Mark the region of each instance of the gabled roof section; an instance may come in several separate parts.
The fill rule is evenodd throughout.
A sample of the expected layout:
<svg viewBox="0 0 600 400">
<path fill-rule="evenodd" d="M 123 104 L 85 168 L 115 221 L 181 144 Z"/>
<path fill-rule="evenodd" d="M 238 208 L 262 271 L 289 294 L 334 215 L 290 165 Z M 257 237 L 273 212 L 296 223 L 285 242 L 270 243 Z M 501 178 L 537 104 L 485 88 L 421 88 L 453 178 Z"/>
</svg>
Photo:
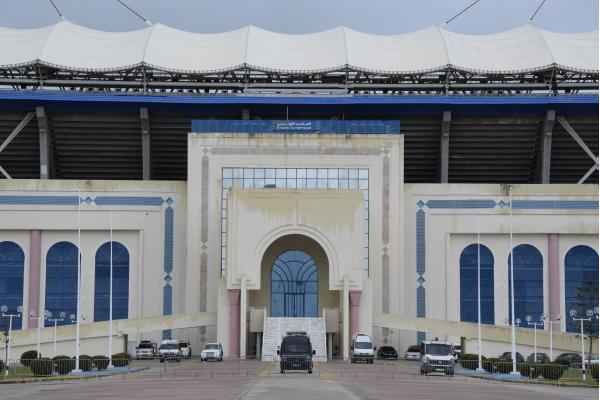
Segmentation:
<svg viewBox="0 0 600 400">
<path fill-rule="evenodd" d="M 311 34 L 293 35 L 277 33 L 251 26 L 228 32 L 213 34 L 201 34 L 182 31 L 160 24 L 129 32 L 108 32 L 93 30 L 64 20 L 53 25 L 35 29 L 20 29 L 0 28 L 0 68 L 10 68 L 40 64 L 71 71 L 110 71 L 125 70 L 140 66 L 147 66 L 158 70 L 201 74 L 232 71 L 242 68 L 285 73 L 315 73 L 348 69 L 374 73 L 405 74 L 452 69 L 477 73 L 492 73 L 503 74 L 546 70 L 555 67 L 576 72 L 598 73 L 598 31 L 569 34 L 551 32 L 529 25 L 490 35 L 465 35 L 434 27 L 400 35 L 373 35 L 342 27 Z"/>
</svg>

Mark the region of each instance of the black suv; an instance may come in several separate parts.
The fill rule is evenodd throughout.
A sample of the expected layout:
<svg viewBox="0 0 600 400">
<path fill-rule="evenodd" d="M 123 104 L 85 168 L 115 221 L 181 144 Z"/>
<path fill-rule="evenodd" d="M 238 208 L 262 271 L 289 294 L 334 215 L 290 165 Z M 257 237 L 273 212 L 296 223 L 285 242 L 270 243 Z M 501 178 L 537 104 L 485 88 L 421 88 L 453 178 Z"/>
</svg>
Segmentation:
<svg viewBox="0 0 600 400">
<path fill-rule="evenodd" d="M 313 365 L 312 357 L 315 353 L 312 347 L 309 337 L 303 332 L 289 332 L 282 340 L 280 350 L 277 350 L 277 353 L 280 357 L 280 372 L 283 373 L 290 370 L 303 371 L 307 371 L 309 374 L 312 373 Z"/>
<path fill-rule="evenodd" d="M 512 362 L 512 353 L 510 352 L 503 352 L 499 357 L 500 361 Z M 524 357 L 518 352 L 516 352 L 516 362 L 519 363 L 524 363 L 525 361 Z"/>
</svg>

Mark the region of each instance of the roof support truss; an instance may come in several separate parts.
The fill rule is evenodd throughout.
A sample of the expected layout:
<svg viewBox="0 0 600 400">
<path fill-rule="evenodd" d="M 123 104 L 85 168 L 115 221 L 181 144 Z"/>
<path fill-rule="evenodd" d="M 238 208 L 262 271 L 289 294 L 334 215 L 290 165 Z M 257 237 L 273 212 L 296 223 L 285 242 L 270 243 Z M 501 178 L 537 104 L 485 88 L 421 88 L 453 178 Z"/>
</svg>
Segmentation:
<svg viewBox="0 0 600 400">
<path fill-rule="evenodd" d="M 558 116 L 557 120 L 561 125 L 571 136 L 588 155 L 594 162 L 594 164 L 590 170 L 579 180 L 578 184 L 583 183 L 599 166 L 599 161 L 597 155 L 596 157 L 583 140 L 577 133 L 563 116 Z"/>
<path fill-rule="evenodd" d="M 3 142 L 0 146 L 0 153 L 9 145 L 12 140 L 16 137 L 35 115 L 36 114 L 32 112 L 28 112 L 25 116 L 20 122 L 13 130 Z M 0 166 L 0 172 L 8 179 L 12 179 L 5 169 Z"/>
</svg>

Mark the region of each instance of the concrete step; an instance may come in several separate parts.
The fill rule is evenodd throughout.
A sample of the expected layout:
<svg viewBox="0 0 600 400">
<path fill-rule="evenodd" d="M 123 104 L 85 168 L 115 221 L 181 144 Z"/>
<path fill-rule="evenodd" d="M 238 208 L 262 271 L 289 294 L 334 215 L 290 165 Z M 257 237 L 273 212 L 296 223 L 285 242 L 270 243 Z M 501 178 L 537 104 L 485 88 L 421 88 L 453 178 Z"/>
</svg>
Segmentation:
<svg viewBox="0 0 600 400">
<path fill-rule="evenodd" d="M 267 317 L 264 323 L 262 351 L 262 355 L 263 359 L 273 359 L 277 357 L 277 351 L 281 343 L 282 339 L 288 332 L 295 331 L 305 331 L 310 338 L 313 350 L 315 350 L 317 357 L 324 358 L 327 356 L 325 318 L 296 318 L 274 317 Z"/>
</svg>

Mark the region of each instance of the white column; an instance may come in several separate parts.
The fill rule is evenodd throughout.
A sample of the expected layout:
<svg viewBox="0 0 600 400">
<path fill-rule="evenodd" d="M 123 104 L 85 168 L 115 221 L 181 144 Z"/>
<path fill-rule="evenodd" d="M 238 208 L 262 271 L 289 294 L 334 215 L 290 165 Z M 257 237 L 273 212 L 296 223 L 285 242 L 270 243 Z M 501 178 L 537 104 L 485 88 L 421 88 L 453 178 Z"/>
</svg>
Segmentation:
<svg viewBox="0 0 600 400">
<path fill-rule="evenodd" d="M 344 275 L 343 303 L 343 358 L 343 359 L 348 361 L 349 355 L 350 340 L 349 335 L 349 283 L 348 276 Z"/>
<path fill-rule="evenodd" d="M 247 329 L 246 325 L 247 309 L 247 282 L 246 275 L 242 274 L 240 282 L 240 346 L 240 358 L 245 360 L 246 356 L 246 346 L 247 340 L 246 335 Z"/>
</svg>

